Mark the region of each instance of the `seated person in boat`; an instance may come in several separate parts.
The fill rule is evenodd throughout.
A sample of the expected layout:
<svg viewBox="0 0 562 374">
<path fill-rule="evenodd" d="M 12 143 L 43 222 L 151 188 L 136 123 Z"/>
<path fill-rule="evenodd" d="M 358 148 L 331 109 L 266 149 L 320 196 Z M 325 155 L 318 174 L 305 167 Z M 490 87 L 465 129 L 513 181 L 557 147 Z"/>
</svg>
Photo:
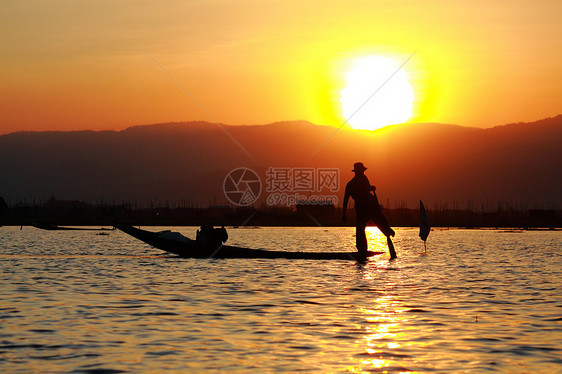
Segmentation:
<svg viewBox="0 0 562 374">
<path fill-rule="evenodd" d="M 217 248 L 227 241 L 229 235 L 223 225 L 221 228 L 215 228 L 210 225 L 203 225 L 196 233 L 196 241 L 200 244 L 205 247 L 213 248 Z"/>
</svg>

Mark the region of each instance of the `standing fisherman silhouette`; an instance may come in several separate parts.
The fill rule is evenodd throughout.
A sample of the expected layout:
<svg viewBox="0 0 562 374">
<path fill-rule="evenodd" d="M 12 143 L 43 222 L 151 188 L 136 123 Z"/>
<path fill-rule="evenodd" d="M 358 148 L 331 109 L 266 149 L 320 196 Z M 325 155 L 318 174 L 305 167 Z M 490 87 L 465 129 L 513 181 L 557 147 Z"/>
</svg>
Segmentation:
<svg viewBox="0 0 562 374">
<path fill-rule="evenodd" d="M 356 162 L 352 171 L 355 173 L 354 178 L 349 181 L 346 186 L 343 204 L 343 221 L 346 222 L 347 218 L 347 206 L 350 195 L 354 199 L 356 214 L 356 247 L 360 255 L 367 257 L 367 251 L 368 247 L 365 229 L 369 221 L 373 221 L 378 228 L 387 238 L 387 242 L 391 259 L 397 258 L 391 238 L 395 233 L 389 224 L 382 212 L 375 192 L 376 188 L 371 185 L 365 173 L 366 167 L 360 162 Z"/>
</svg>

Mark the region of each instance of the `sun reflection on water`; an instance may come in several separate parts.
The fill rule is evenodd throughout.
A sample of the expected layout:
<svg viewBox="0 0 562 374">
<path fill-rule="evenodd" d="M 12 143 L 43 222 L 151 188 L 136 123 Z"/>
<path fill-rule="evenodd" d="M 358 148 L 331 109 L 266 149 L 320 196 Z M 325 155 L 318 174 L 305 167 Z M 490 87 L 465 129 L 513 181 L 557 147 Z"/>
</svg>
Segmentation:
<svg viewBox="0 0 562 374">
<path fill-rule="evenodd" d="M 368 324 L 365 329 L 365 335 L 362 340 L 358 342 L 361 348 L 364 349 L 368 358 L 360 360 L 363 365 L 368 365 L 373 368 L 379 368 L 389 367 L 393 362 L 385 357 L 383 353 L 388 351 L 389 348 L 395 348 L 400 345 L 394 341 L 399 339 L 399 329 L 400 319 L 399 312 L 392 309 L 393 301 L 390 296 L 384 296 L 375 300 L 376 309 L 360 309 L 361 315 L 363 315 Z"/>
<path fill-rule="evenodd" d="M 381 295 L 373 300 L 369 308 L 359 308 L 358 313 L 364 320 L 363 335 L 361 339 L 356 341 L 356 352 L 362 352 L 350 358 L 355 364 L 347 368 L 351 372 L 358 373 L 373 372 L 371 371 L 409 373 L 414 372 L 404 367 L 404 359 L 409 356 L 406 350 L 413 345 L 427 345 L 426 343 L 414 342 L 409 339 L 408 329 L 412 329 L 407 309 L 399 299 L 399 295 L 392 291 L 396 288 L 396 282 L 400 280 L 402 274 L 394 274 L 394 281 L 376 285 Z M 380 273 L 395 269 L 394 262 L 389 262 L 388 256 L 383 256 L 365 266 L 362 276 L 365 281 L 381 281 Z M 367 227 L 366 234 L 370 251 L 388 252 L 388 248 L 385 236 L 375 227 Z"/>
</svg>

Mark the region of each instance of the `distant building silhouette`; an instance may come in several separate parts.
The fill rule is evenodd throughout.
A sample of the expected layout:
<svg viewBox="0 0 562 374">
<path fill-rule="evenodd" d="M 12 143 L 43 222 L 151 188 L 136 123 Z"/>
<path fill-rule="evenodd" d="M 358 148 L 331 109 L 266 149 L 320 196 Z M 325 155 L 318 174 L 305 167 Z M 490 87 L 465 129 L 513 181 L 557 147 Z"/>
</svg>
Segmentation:
<svg viewBox="0 0 562 374">
<path fill-rule="evenodd" d="M 45 202 L 44 207 L 50 209 L 69 209 L 84 208 L 88 206 L 89 205 L 84 202 L 76 200 L 59 200 L 54 197 L 54 195 L 53 195 Z"/>
</svg>

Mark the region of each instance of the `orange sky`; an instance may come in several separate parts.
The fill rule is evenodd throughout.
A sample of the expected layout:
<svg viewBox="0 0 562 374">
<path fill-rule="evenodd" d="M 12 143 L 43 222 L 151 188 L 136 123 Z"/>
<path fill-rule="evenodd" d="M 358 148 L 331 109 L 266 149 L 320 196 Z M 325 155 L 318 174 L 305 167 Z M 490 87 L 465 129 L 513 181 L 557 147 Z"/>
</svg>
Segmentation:
<svg viewBox="0 0 562 374">
<path fill-rule="evenodd" d="M 316 123 L 338 126 L 344 121 L 339 101 L 345 73 L 355 59 L 371 54 L 392 57 L 401 62 L 416 53 L 405 66 L 415 90 L 414 116 L 409 122 L 439 122 L 484 127 L 520 121 L 532 121 L 562 113 L 562 2 L 557 0 L 531 1 L 385 1 L 371 0 L 333 1 L 262 1 L 244 0 L 176 1 L 82 0 L 22 1 L 0 3 L 0 134 L 21 130 L 41 130 L 120 129 L 133 125 L 174 121 L 211 120 L 149 56 L 153 57 L 220 122 L 232 124 L 261 124 L 283 120 L 305 119 Z"/>
</svg>

